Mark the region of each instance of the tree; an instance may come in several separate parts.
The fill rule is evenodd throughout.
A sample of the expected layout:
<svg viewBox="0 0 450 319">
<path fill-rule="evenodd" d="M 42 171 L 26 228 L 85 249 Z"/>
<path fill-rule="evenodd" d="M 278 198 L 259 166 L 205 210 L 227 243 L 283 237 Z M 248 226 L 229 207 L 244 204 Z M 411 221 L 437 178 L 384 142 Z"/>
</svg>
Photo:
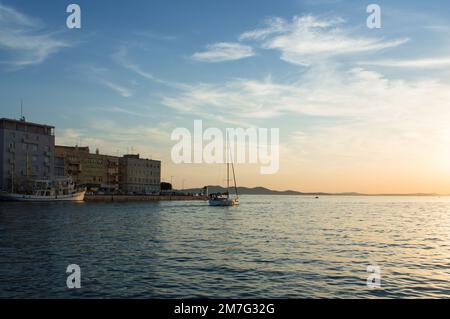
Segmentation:
<svg viewBox="0 0 450 319">
<path fill-rule="evenodd" d="M 160 183 L 161 190 L 172 190 L 172 185 L 171 183 L 161 182 L 161 185 Z"/>
</svg>

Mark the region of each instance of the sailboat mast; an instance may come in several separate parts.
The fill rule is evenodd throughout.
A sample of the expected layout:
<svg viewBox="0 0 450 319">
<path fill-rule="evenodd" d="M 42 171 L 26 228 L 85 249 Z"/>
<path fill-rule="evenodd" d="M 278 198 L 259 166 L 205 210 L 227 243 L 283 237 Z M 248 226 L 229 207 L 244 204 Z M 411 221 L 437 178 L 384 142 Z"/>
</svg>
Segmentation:
<svg viewBox="0 0 450 319">
<path fill-rule="evenodd" d="M 231 160 L 231 162 L 232 170 L 234 183 L 235 193 L 238 198 L 238 192 L 237 187 L 235 174 L 234 167 L 233 158 L 231 152 L 230 143 L 229 145 L 228 134 L 227 137 L 227 184 L 227 190 L 229 195 L 229 165 Z"/>
<path fill-rule="evenodd" d="M 230 181 L 229 176 L 229 162 L 228 151 L 227 153 L 227 195 L 229 198 L 229 179 Z"/>
<path fill-rule="evenodd" d="M 234 165 L 232 161 L 232 170 L 234 182 L 234 185 L 236 196 L 239 197 L 238 192 L 237 186 L 235 173 L 234 169 Z"/>
<path fill-rule="evenodd" d="M 229 163 L 227 163 L 227 190 L 228 192 L 229 184 Z"/>
</svg>

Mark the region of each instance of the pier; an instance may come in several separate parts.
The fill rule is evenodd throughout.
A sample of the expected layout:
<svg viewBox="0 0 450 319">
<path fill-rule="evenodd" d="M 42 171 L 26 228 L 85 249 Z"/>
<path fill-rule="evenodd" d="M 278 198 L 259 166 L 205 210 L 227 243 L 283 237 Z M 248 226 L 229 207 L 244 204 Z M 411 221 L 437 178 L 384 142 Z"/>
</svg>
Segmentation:
<svg viewBox="0 0 450 319">
<path fill-rule="evenodd" d="M 87 202 L 147 202 L 170 201 L 207 201 L 207 196 L 177 195 L 141 195 L 143 196 L 137 195 L 86 195 L 84 200 Z"/>
</svg>

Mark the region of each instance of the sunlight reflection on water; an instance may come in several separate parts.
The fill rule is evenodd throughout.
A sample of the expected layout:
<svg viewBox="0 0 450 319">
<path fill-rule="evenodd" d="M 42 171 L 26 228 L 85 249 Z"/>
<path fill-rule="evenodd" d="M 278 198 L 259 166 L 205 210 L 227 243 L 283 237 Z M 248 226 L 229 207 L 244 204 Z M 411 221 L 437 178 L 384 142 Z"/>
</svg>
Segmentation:
<svg viewBox="0 0 450 319">
<path fill-rule="evenodd" d="M 0 203 L 0 297 L 87 298 L 95 297 L 152 298 L 199 297 L 297 298 L 420 297 L 450 297 L 450 197 L 323 197 L 319 198 L 288 196 L 243 196 L 239 207 L 230 208 L 210 207 L 204 202 L 180 202 L 109 204 L 66 204 L 62 203 L 42 204 Z M 82 290 L 70 290 L 66 288 L 66 266 L 73 263 L 80 265 L 82 270 Z M 381 288 L 372 290 L 366 286 L 368 264 L 376 264 L 381 267 Z"/>
</svg>

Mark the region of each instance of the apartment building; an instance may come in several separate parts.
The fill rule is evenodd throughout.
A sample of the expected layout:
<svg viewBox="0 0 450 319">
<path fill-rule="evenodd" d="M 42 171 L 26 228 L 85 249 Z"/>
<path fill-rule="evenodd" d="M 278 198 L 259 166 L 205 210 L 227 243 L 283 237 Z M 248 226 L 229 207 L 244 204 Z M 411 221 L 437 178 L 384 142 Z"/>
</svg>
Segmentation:
<svg viewBox="0 0 450 319">
<path fill-rule="evenodd" d="M 89 147 L 67 146 L 56 146 L 55 148 L 55 172 L 59 175 L 63 174 L 67 176 L 71 176 L 77 185 L 86 187 L 90 190 L 97 191 L 101 191 L 114 192 L 118 191 L 119 183 L 119 157 L 100 154 L 98 150 L 94 153 L 90 152 Z"/>
<path fill-rule="evenodd" d="M 152 194 L 160 192 L 161 170 L 161 161 L 142 159 L 139 155 L 126 155 L 120 158 L 119 157 L 100 154 L 97 149 L 95 153 L 91 153 L 89 147 L 67 146 L 55 146 L 54 126 L 27 122 L 24 118 L 17 120 L 0 118 L 0 189 L 4 191 L 25 191 L 31 181 L 41 179 L 52 179 L 56 176 L 71 176 L 78 186 L 86 186 L 89 190 L 98 191 L 116 192 L 120 189 L 123 193 Z"/>
<path fill-rule="evenodd" d="M 6 191 L 22 191 L 26 186 L 28 181 L 39 179 L 51 179 L 54 175 L 54 152 L 55 144 L 54 127 L 52 126 L 28 122 L 23 117 L 19 120 L 0 118 L 0 125 L 0 189 Z"/>
<path fill-rule="evenodd" d="M 145 159 L 141 159 L 139 154 L 135 155 L 124 155 L 119 161 L 119 187 L 121 191 L 125 193 L 146 194 L 160 193 L 161 169 L 161 163 L 160 161 Z"/>
</svg>

